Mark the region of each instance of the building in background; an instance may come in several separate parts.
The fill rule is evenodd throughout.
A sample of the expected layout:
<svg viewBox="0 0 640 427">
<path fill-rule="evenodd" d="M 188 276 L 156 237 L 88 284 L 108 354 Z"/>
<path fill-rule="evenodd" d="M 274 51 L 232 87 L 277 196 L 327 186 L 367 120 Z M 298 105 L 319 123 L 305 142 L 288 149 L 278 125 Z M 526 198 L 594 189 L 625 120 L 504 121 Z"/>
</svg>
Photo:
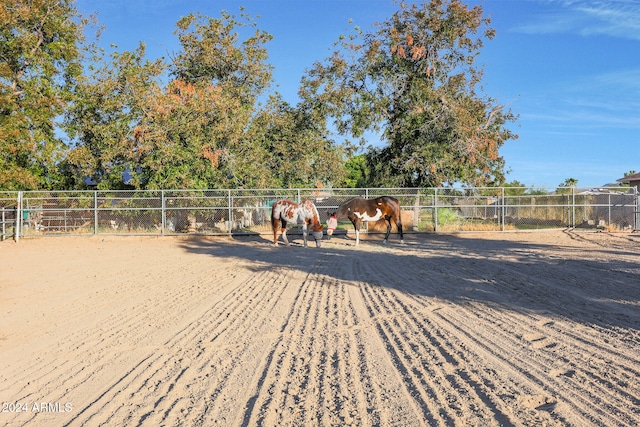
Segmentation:
<svg viewBox="0 0 640 427">
<path fill-rule="evenodd" d="M 634 174 L 628 175 L 624 177 L 617 180 L 618 183 L 624 184 L 628 184 L 633 187 L 634 185 L 640 192 L 640 173 L 636 173 Z"/>
</svg>

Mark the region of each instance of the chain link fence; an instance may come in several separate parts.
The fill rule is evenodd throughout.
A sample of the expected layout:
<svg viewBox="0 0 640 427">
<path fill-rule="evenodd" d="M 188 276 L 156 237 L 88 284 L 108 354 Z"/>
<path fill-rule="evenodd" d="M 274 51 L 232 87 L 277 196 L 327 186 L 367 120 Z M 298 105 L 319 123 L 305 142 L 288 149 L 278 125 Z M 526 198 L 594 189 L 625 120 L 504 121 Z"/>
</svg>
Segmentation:
<svg viewBox="0 0 640 427">
<path fill-rule="evenodd" d="M 584 189 L 572 188 L 545 191 L 522 188 L 398 188 L 211 190 L 103 191 L 44 191 L 0 192 L 1 227 L 2 239 L 41 235 L 169 235 L 196 234 L 209 235 L 270 233 L 271 206 L 276 200 L 287 199 L 297 202 L 312 200 L 318 209 L 322 223 L 342 203 L 355 196 L 370 198 L 386 195 L 395 196 L 400 201 L 404 229 L 408 232 L 500 231 L 569 228 L 589 230 L 634 231 L 640 227 L 638 190 L 634 187 Z M 386 230 L 386 225 L 382 222 L 367 225 L 369 233 Z M 339 222 L 339 229 L 350 230 L 352 225 L 345 218 Z"/>
<path fill-rule="evenodd" d="M 17 210 L 18 202 L 18 194 L 9 192 L 0 192 L 0 242 L 10 238 L 15 237 L 18 235 L 16 228 L 18 208 Z"/>
</svg>

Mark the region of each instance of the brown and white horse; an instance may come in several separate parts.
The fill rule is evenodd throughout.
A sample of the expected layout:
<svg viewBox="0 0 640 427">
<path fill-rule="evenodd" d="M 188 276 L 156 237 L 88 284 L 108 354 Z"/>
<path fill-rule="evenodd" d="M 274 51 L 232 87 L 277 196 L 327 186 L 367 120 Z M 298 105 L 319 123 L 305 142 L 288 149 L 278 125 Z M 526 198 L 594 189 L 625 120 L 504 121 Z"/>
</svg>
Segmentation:
<svg viewBox="0 0 640 427">
<path fill-rule="evenodd" d="M 383 196 L 373 199 L 368 199 L 357 197 L 349 200 L 338 207 L 337 216 L 339 218 L 348 217 L 354 226 L 356 235 L 356 245 L 359 245 L 359 230 L 361 222 L 375 222 L 385 218 L 388 224 L 385 237 L 383 243 L 386 244 L 392 227 L 391 220 L 396 224 L 402 243 L 404 243 L 401 216 L 401 211 L 399 203 L 396 198 L 389 196 Z"/>
<path fill-rule="evenodd" d="M 294 223 L 301 224 L 303 228 L 304 247 L 307 247 L 307 224 L 311 224 L 312 229 L 311 233 L 316 242 L 316 247 L 320 247 L 323 234 L 323 226 L 320 222 L 318 212 L 315 205 L 309 200 L 303 201 L 300 205 L 288 200 L 281 200 L 275 202 L 272 207 L 272 213 L 271 217 L 274 245 L 277 245 L 277 236 L 278 228 L 281 228 L 282 233 L 282 237 L 287 246 L 289 246 L 289 242 L 286 235 L 287 227 L 287 223 Z"/>
</svg>

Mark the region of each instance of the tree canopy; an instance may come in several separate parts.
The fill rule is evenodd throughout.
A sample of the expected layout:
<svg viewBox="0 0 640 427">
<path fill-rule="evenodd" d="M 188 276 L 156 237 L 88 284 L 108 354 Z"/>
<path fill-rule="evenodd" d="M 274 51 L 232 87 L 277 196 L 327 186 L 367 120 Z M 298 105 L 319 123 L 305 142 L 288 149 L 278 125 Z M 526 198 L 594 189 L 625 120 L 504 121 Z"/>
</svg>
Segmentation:
<svg viewBox="0 0 640 427">
<path fill-rule="evenodd" d="M 55 186 L 60 178 L 56 166 L 64 158 L 65 146 L 56 131 L 55 119 L 65 110 L 74 80 L 81 74 L 81 60 L 80 45 L 83 40 L 83 21 L 79 18 L 71 0 L 50 1 L 44 0 L 34 0 L 27 2 L 19 0 L 4 0 L 0 5 L 0 189 L 18 190 Z"/>
<path fill-rule="evenodd" d="M 142 41 L 134 51 L 91 50 L 82 35 L 89 21 L 77 13 L 72 0 L 44 1 L 6 0 L 0 8 L 0 189 L 65 189 L 94 187 L 102 189 L 235 188 L 325 186 L 437 186 L 450 184 L 489 185 L 504 182 L 504 162 L 498 150 L 507 140 L 517 138 L 505 126 L 516 117 L 491 97 L 479 93 L 483 69 L 474 63 L 483 43 L 495 35 L 480 7 L 469 8 L 457 0 L 435 0 L 419 5 L 402 5 L 389 19 L 367 33 L 356 27 L 350 36 L 341 38 L 332 57 L 315 64 L 301 80 L 299 104 L 289 104 L 273 88 L 272 66 L 269 62 L 268 45 L 273 36 L 258 28 L 257 20 L 243 11 L 238 16 L 223 11 L 218 18 L 192 14 L 177 21 L 174 33 L 181 47 L 167 59 L 148 58 Z M 385 143 L 354 156 L 353 139 L 362 139 L 369 132 L 381 133 Z M 335 130 L 346 139 L 340 144 L 334 138 Z"/>
<path fill-rule="evenodd" d="M 563 182 L 559 184 L 558 188 L 556 189 L 556 193 L 561 194 L 568 194 L 572 192 L 572 188 L 576 187 L 578 183 L 578 179 L 574 178 L 566 178 Z"/>
<path fill-rule="evenodd" d="M 483 18 L 481 6 L 469 8 L 458 1 L 433 0 L 421 5 L 400 4 L 400 9 L 374 31 L 364 32 L 357 27 L 351 36 L 341 38 L 334 54 L 323 62 L 317 62 L 304 78 L 300 94 L 305 101 L 323 114 L 334 119 L 336 127 L 340 133 L 360 137 L 367 131 L 382 131 L 384 146 L 371 148 L 367 153 L 371 185 L 396 186 L 439 186 L 458 182 L 471 185 L 489 185 L 504 182 L 504 161 L 498 150 L 506 141 L 517 137 L 505 125 L 516 117 L 492 98 L 479 93 L 478 86 L 481 82 L 483 71 L 475 62 L 484 41 L 492 39 L 495 33 L 488 18 Z"/>
<path fill-rule="evenodd" d="M 260 101 L 272 83 L 272 67 L 269 63 L 266 46 L 272 36 L 257 29 L 242 39 L 243 30 L 255 28 L 255 20 L 245 13 L 239 17 L 223 12 L 220 19 L 191 14 L 178 21 L 176 33 L 182 48 L 169 62 L 145 60 L 145 47 L 141 44 L 135 52 L 114 53 L 88 76 L 81 78 L 73 105 L 68 114 L 66 123 L 70 134 L 76 136 L 75 147 L 69 154 L 68 165 L 77 182 L 87 176 L 100 188 L 251 188 L 267 186 L 305 186 L 319 181 L 328 182 L 340 175 L 339 151 L 324 133 L 302 109 L 291 107 L 276 95 L 269 95 L 263 106 Z"/>
</svg>

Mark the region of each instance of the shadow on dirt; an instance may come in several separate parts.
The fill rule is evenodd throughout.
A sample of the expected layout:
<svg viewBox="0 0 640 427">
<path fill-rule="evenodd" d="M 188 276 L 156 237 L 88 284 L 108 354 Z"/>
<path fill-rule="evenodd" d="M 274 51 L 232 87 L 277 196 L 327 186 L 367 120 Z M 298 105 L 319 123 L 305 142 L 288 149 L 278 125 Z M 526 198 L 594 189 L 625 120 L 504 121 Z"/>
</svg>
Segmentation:
<svg viewBox="0 0 640 427">
<path fill-rule="evenodd" d="M 230 238 L 195 238 L 184 241 L 183 248 L 190 253 L 209 254 L 217 258 L 242 259 L 250 261 L 248 268 L 256 271 L 287 268 L 325 276 L 355 285 L 366 284 L 400 290 L 409 294 L 430 297 L 461 304 L 472 302 L 485 303 L 497 308 L 558 316 L 585 324 L 594 324 L 602 326 L 640 329 L 640 312 L 637 308 L 640 297 L 640 253 L 601 247 L 597 245 L 561 246 L 550 244 L 535 244 L 486 238 L 477 239 L 452 235 L 406 236 L 407 244 L 400 244 L 397 235 L 392 234 L 389 245 L 381 245 L 382 235 L 369 235 L 360 248 L 354 247 L 354 240 L 344 236 L 322 241 L 322 248 L 316 248 L 311 238 L 309 248 L 303 248 L 300 235 L 290 234 L 291 246 L 274 246 L 270 236 L 241 236 Z"/>
</svg>

